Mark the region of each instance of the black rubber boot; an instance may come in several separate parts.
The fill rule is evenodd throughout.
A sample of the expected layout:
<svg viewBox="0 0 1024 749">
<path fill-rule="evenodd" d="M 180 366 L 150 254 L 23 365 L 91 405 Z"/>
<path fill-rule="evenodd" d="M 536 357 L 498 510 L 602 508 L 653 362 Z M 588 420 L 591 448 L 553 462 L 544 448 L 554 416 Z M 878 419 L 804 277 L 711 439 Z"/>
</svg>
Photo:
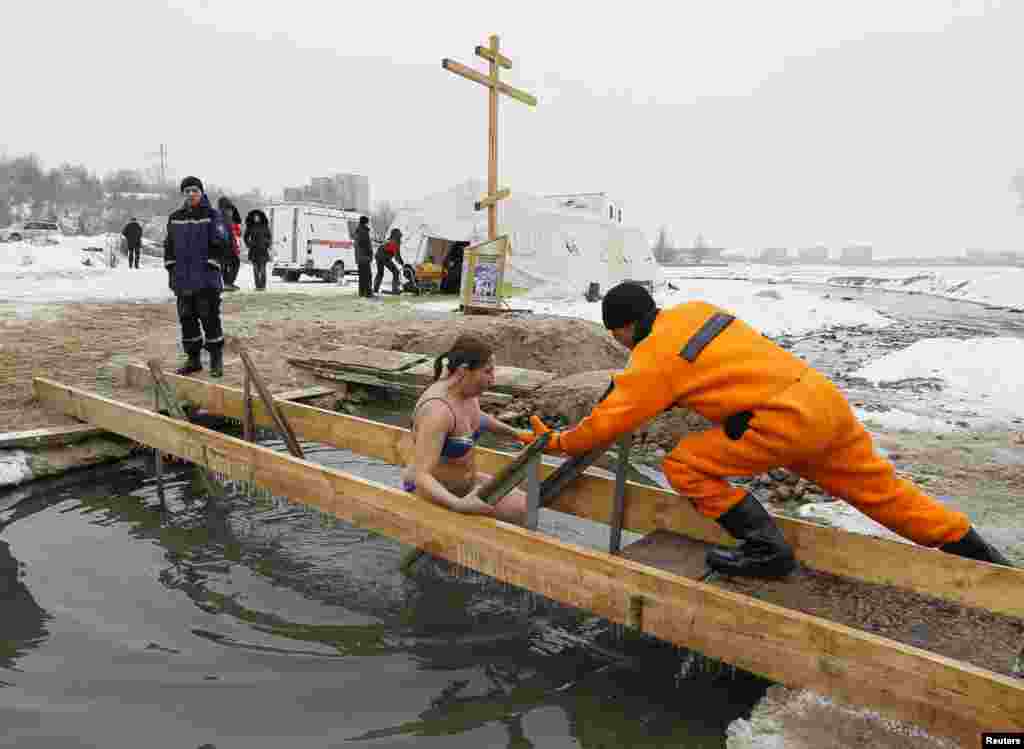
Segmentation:
<svg viewBox="0 0 1024 749">
<path fill-rule="evenodd" d="M 737 548 L 717 548 L 709 551 L 706 558 L 707 565 L 714 571 L 727 575 L 769 578 L 780 578 L 789 575 L 796 567 L 796 561 L 792 550 L 772 517 L 755 497 L 748 493 L 740 502 L 717 519 L 718 523 L 735 538 L 741 542 Z"/>
<path fill-rule="evenodd" d="M 176 374 L 185 376 L 202 371 L 202 367 L 200 357 L 200 351 L 188 352 L 188 357 L 186 363 L 181 367 L 176 370 Z"/>
<path fill-rule="evenodd" d="M 971 527 L 962 539 L 958 541 L 945 544 L 939 547 L 941 551 L 951 554 L 971 559 L 1009 567 L 1015 566 L 997 550 L 989 544 Z"/>
<path fill-rule="evenodd" d="M 223 344 L 209 346 L 210 364 L 210 376 L 213 378 L 219 378 L 223 376 Z"/>
</svg>

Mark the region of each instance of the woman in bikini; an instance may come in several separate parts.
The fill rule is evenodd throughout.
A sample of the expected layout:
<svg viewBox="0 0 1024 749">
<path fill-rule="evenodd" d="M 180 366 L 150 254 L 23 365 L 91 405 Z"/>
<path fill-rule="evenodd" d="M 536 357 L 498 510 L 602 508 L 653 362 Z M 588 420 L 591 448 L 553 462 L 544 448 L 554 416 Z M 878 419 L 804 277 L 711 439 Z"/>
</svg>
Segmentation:
<svg viewBox="0 0 1024 749">
<path fill-rule="evenodd" d="M 521 490 L 514 490 L 493 506 L 480 499 L 477 492 L 492 476 L 476 471 L 474 447 L 483 430 L 521 440 L 532 440 L 533 432 L 522 432 L 482 412 L 479 403 L 479 396 L 494 384 L 495 364 L 492 350 L 488 344 L 472 336 L 460 335 L 450 350 L 435 360 L 435 381 L 420 397 L 413 412 L 411 433 L 404 438 L 401 448 L 406 464 L 402 472 L 403 489 L 461 513 L 488 515 L 509 522 L 522 523 L 526 510 L 526 496 Z"/>
</svg>

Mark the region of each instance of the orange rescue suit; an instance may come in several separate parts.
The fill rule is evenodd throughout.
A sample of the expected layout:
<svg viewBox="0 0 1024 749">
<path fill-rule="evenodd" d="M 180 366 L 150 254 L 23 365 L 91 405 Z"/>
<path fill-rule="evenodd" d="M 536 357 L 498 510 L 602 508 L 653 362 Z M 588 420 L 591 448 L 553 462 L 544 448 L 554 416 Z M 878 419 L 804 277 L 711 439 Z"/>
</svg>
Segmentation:
<svg viewBox="0 0 1024 749">
<path fill-rule="evenodd" d="M 580 424 L 560 435 L 560 448 L 572 455 L 581 455 L 635 429 L 675 404 L 686 407 L 719 424 L 744 411 L 752 414 L 745 432 L 728 435 L 722 426 L 684 437 L 666 458 L 662 469 L 673 487 L 706 516 L 716 519 L 743 499 L 745 491 L 728 484 L 726 477 L 756 475 L 781 466 L 814 482 L 833 495 L 845 499 L 868 516 L 902 536 L 922 545 L 937 546 L 961 539 L 970 527 L 965 515 L 951 510 L 896 475 L 893 465 L 874 450 L 871 438 L 837 387 L 808 364 L 721 309 L 705 302 L 689 302 L 658 313 L 648 334 L 635 347 L 626 370 L 614 378 L 614 389 Z"/>
</svg>

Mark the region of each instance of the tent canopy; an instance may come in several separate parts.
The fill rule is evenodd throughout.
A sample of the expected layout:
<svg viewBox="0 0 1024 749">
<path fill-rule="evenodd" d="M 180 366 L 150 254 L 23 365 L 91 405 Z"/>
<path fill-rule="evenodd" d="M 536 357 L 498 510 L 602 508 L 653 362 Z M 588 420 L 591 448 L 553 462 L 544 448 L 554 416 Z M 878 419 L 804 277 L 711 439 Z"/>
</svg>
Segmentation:
<svg viewBox="0 0 1024 749">
<path fill-rule="evenodd" d="M 549 199 L 514 193 L 498 205 L 498 235 L 510 235 L 511 251 L 506 276 L 507 283 L 532 289 L 544 287 L 556 296 L 576 296 L 585 292 L 589 283 L 597 282 L 605 290 L 624 280 L 652 282 L 656 289 L 664 283 L 664 277 L 641 230 L 623 226 L 591 212 L 558 206 Z M 479 243 L 487 239 L 487 217 L 485 211 L 476 211 L 473 206 L 487 190 L 483 180 L 468 180 L 446 191 L 430 195 L 398 212 L 392 225 L 402 230 L 407 257 L 441 262 L 453 242 Z"/>
</svg>

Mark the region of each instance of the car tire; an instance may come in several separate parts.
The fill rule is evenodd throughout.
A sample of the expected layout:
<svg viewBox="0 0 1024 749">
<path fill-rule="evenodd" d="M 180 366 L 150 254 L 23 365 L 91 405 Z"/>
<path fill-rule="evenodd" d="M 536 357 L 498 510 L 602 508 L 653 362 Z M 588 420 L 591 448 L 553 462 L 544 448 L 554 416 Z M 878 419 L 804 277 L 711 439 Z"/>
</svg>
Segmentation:
<svg viewBox="0 0 1024 749">
<path fill-rule="evenodd" d="M 13 233 L 8 236 L 7 241 L 12 242 L 21 241 L 22 237 L 19 233 Z"/>
</svg>

